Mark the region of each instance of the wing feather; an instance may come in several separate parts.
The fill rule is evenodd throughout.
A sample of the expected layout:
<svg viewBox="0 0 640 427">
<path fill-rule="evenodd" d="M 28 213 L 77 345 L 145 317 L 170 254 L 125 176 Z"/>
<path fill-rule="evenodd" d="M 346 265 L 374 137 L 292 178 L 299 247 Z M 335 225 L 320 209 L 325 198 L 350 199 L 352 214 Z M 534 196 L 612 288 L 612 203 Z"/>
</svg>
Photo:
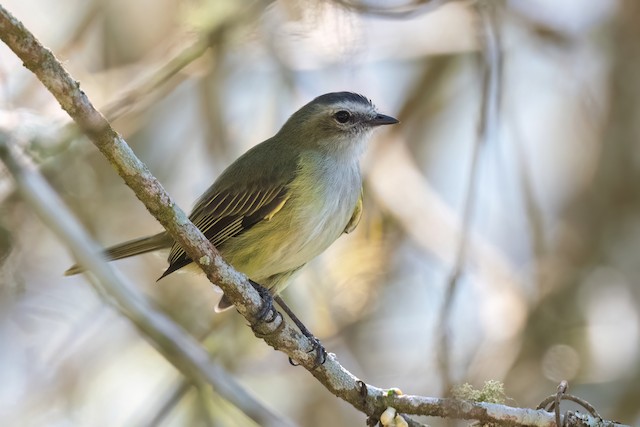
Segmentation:
<svg viewBox="0 0 640 427">
<path fill-rule="evenodd" d="M 223 202 L 228 198 L 229 194 L 230 193 L 218 193 L 206 203 L 204 207 L 210 207 L 215 201 L 215 207 L 211 208 L 211 211 L 214 212 L 218 209 Z"/>
<path fill-rule="evenodd" d="M 232 207 L 235 204 L 237 204 L 237 200 L 239 196 L 238 194 L 234 194 L 229 201 L 224 203 L 221 207 L 222 208 L 222 212 L 214 212 L 217 216 L 221 217 L 225 217 L 226 216 L 233 210 Z"/>
<path fill-rule="evenodd" d="M 262 190 L 258 190 L 258 191 L 253 193 L 248 199 L 247 204 L 248 202 L 247 210 L 248 214 L 250 214 L 254 212 L 259 203 L 259 200 L 263 192 Z M 251 209 L 251 211 L 248 210 Z"/>
<path fill-rule="evenodd" d="M 252 197 L 253 195 L 250 193 L 246 193 L 241 199 L 238 203 L 238 204 L 234 209 L 234 211 L 241 212 L 246 212 L 246 208 L 249 201 Z"/>
<path fill-rule="evenodd" d="M 263 206 L 265 202 L 265 200 L 267 200 L 271 192 L 272 191 L 268 190 L 263 192 L 265 193 L 261 195 L 258 202 L 256 204 L 256 208 L 254 209 L 254 213 L 260 206 Z"/>
<path fill-rule="evenodd" d="M 252 188 L 241 190 L 225 189 L 210 197 L 205 196 L 199 201 L 190 217 L 191 220 L 216 247 L 220 247 L 230 238 L 241 234 L 263 220 L 269 220 L 284 206 L 289 197 L 287 184 L 279 184 L 264 188 Z M 169 267 L 160 278 L 165 276 L 192 262 L 180 246 L 174 243 L 169 256 Z"/>
<path fill-rule="evenodd" d="M 224 241 L 228 238 L 237 234 L 242 228 L 242 220 L 238 219 L 210 238 L 215 247 L 217 242 L 218 246 L 222 241 Z"/>
</svg>

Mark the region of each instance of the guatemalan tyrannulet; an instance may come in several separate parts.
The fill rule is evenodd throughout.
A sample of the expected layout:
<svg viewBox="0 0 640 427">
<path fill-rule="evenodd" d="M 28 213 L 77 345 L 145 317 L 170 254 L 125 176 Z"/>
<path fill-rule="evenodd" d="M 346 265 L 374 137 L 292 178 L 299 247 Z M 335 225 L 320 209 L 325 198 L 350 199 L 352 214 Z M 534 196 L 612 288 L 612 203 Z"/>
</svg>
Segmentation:
<svg viewBox="0 0 640 427">
<path fill-rule="evenodd" d="M 368 98 L 349 92 L 337 92 L 319 96 L 292 115 L 275 136 L 255 146 L 230 165 L 197 202 L 190 218 L 232 266 L 276 295 L 284 289 L 293 275 L 309 261 L 321 253 L 342 234 L 352 231 L 359 221 L 362 209 L 362 180 L 358 161 L 374 127 L 398 123 L 397 119 L 378 113 Z M 111 259 L 118 259 L 170 247 L 169 266 L 161 278 L 193 262 L 165 231 L 158 234 L 123 243 L 107 249 L 106 256 Z M 218 305 L 218 310 L 230 307 L 230 301 L 224 296 Z M 65 273 L 70 276 L 83 270 L 74 265 Z"/>
</svg>

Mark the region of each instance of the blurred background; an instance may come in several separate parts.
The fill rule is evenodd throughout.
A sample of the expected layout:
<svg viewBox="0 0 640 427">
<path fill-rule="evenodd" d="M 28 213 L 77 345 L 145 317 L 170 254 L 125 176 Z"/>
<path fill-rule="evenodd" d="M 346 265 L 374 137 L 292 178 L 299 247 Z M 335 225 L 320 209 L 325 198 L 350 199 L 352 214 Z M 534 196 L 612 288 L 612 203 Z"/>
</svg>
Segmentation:
<svg viewBox="0 0 640 427">
<path fill-rule="evenodd" d="M 342 238 L 309 266 L 284 293 L 285 300 L 344 366 L 367 383 L 428 396 L 447 396 L 451 385 L 502 380 L 511 406 L 534 407 L 566 378 L 573 393 L 589 401 L 607 419 L 640 425 L 640 143 L 640 3 L 630 0 L 518 0 L 490 2 L 502 54 L 499 87 L 500 106 L 497 130 L 480 143 L 481 110 L 488 98 L 483 91 L 483 49 L 487 35 L 475 3 L 462 1 L 288 0 L 273 1 L 191 0 L 6 0 L 3 5 L 51 49 L 185 211 L 227 165 L 253 145 L 274 134 L 291 113 L 321 93 L 344 90 L 362 93 L 402 124 L 378 132 L 362 163 L 366 180 L 364 216 L 356 232 Z M 191 386 L 122 315 L 95 293 L 84 276 L 64 277 L 62 272 L 75 262 L 66 249 L 15 192 L 9 173 L 0 168 L 0 424 L 10 426 L 246 426 L 254 423 L 209 388 Z M 179 273 L 155 283 L 166 266 L 165 257 L 150 254 L 111 264 L 203 345 L 256 398 L 303 426 L 364 425 L 364 416 L 326 391 L 305 369 L 291 367 L 285 356 L 256 339 L 237 312 L 213 313 L 219 295 L 203 277 Z M 3 43 L 0 47 L 0 126 L 14 135 L 30 158 L 100 244 L 107 246 L 161 229 L 92 144 L 78 134 L 54 99 Z M 445 424 L 440 419 L 421 419 L 435 426 Z M 465 205 L 472 209 L 465 227 Z"/>
</svg>

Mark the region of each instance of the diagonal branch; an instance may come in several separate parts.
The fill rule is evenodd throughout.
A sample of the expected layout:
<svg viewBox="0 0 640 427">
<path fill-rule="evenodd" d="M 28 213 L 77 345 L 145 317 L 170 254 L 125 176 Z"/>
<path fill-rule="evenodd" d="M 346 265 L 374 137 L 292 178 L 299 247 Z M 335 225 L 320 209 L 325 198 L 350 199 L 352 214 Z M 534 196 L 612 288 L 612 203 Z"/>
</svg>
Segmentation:
<svg viewBox="0 0 640 427">
<path fill-rule="evenodd" d="M 135 155 L 119 134 L 115 132 L 107 121 L 93 106 L 76 81 L 64 69 L 51 52 L 42 46 L 24 26 L 4 9 L 0 7 L 0 28 L 2 40 L 22 59 L 25 66 L 32 71 L 56 98 L 63 108 L 77 123 L 114 167 L 127 184 L 143 202 L 152 215 L 157 218 L 175 240 L 184 247 L 190 257 L 200 265 L 211 280 L 230 292 L 229 296 L 234 302 L 243 316 L 250 318 L 254 317 L 260 306 L 260 298 L 245 278 L 240 276 L 226 265 L 219 254 L 197 228 L 190 223 L 182 210 L 177 207 L 158 181 L 150 173 L 146 167 Z M 235 286 L 230 284 L 236 282 Z"/>
<path fill-rule="evenodd" d="M 202 269 L 210 280 L 219 286 L 252 326 L 253 332 L 273 347 L 282 351 L 305 368 L 334 395 L 348 402 L 374 420 L 388 407 L 396 408 L 399 413 L 479 420 L 483 423 L 495 423 L 501 425 L 555 427 L 555 417 L 547 411 L 513 408 L 502 405 L 404 395 L 365 384 L 338 363 L 335 355 L 329 354 L 324 365 L 315 368 L 315 355 L 307 352 L 313 344 L 279 315 L 272 323 L 255 321 L 261 310 L 262 299 L 246 278 L 228 265 L 213 246 L 191 222 L 120 136 L 94 107 L 79 86 L 50 52 L 12 15 L 0 5 L 0 37 L 41 81 L 114 167 L 126 183 L 171 236 Z M 22 166 L 13 153 L 16 148 L 0 139 L 0 155 L 16 179 L 23 196 L 70 248 L 82 266 L 91 271 L 105 292 L 157 348 L 188 378 L 197 383 L 209 382 L 222 395 L 235 403 L 238 399 L 242 405 L 252 403 L 242 410 L 254 419 L 262 417 L 260 424 L 283 425 L 286 421 L 280 420 L 231 382 L 219 382 L 226 374 L 209 361 L 207 353 L 167 317 L 154 310 L 138 291 L 100 260 L 100 250 L 87 236 L 39 174 Z M 602 426 L 615 426 L 603 422 Z"/>
<path fill-rule="evenodd" d="M 293 423 L 274 414 L 245 390 L 223 369 L 209 360 L 209 355 L 200 345 L 175 323 L 162 313 L 154 309 L 138 290 L 114 271 L 100 256 L 100 248 L 93 242 L 58 196 L 41 175 L 27 165 L 17 152 L 16 144 L 12 142 L 10 136 L 0 131 L 0 158 L 7 167 L 15 180 L 20 193 L 42 219 L 65 243 L 71 250 L 75 257 L 91 270 L 92 278 L 97 279 L 97 292 L 107 294 L 107 301 L 112 303 L 131 320 L 134 324 L 171 363 L 193 382 L 197 384 L 205 382 L 213 385 L 218 393 L 231 402 L 259 424 L 272 426 L 291 425 Z"/>
<path fill-rule="evenodd" d="M 315 357 L 308 352 L 314 345 L 280 316 L 272 323 L 256 323 L 256 318 L 261 309 L 262 301 L 259 295 L 244 276 L 227 264 L 213 246 L 189 220 L 185 214 L 172 200 L 157 180 L 134 154 L 122 138 L 93 106 L 76 81 L 70 76 L 51 52 L 47 49 L 16 19 L 0 5 L 0 37 L 21 59 L 26 67 L 32 71 L 56 98 L 63 108 L 76 122 L 109 161 L 150 212 L 165 228 L 170 235 L 203 270 L 211 282 L 221 287 L 240 313 L 253 325 L 254 332 L 272 346 L 284 352 L 295 361 L 309 370 L 334 394 L 350 402 L 359 409 L 364 410 L 367 402 L 362 401 L 359 385 L 356 378 L 338 364 L 333 356 L 328 357 L 324 365 L 314 370 Z M 82 266 L 94 272 L 102 267 L 81 253 L 75 253 Z M 104 280 L 103 285 L 109 294 L 118 294 L 125 300 L 130 296 L 131 288 L 123 292 L 114 291 L 113 282 Z M 162 346 L 171 338 L 158 331 L 161 338 L 156 344 Z M 370 388 L 369 395 L 383 395 L 383 390 Z M 376 412 L 370 404 L 367 413 Z M 111 274 L 110 270 L 104 271 L 104 278 Z M 194 369 L 192 361 L 187 361 L 189 368 Z M 94 247 L 93 254 L 99 257 L 99 253 Z M 145 315 L 139 312 L 133 317 Z"/>
</svg>

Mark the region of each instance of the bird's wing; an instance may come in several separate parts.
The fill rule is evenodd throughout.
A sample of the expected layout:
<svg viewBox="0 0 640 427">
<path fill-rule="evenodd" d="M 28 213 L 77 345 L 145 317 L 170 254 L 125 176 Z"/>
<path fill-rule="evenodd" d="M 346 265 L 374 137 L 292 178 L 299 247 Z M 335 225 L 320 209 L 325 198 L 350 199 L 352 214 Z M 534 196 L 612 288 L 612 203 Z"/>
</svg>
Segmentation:
<svg viewBox="0 0 640 427">
<path fill-rule="evenodd" d="M 347 225 L 344 230 L 344 233 L 348 234 L 352 232 L 356 228 L 360 221 L 363 209 L 363 193 L 361 189 L 360 197 L 357 202 L 351 217 Z"/>
<path fill-rule="evenodd" d="M 289 198 L 288 183 L 281 182 L 276 184 L 247 186 L 243 189 L 228 188 L 217 191 L 213 188 L 201 198 L 190 217 L 191 220 L 216 247 L 220 247 L 228 239 L 239 235 L 262 221 L 269 220 L 282 209 Z M 178 244 L 173 244 L 168 260 L 170 265 L 160 278 L 165 276 L 193 262 Z"/>
</svg>

